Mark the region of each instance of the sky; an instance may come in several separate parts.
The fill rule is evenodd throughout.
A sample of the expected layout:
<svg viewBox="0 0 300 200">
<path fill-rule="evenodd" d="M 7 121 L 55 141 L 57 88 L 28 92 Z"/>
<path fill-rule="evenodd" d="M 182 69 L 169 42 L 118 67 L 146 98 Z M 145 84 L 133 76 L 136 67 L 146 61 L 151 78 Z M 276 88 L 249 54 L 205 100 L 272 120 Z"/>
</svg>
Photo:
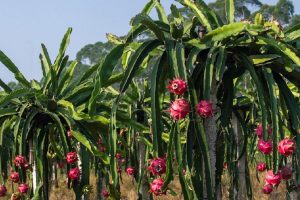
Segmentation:
<svg viewBox="0 0 300 200">
<path fill-rule="evenodd" d="M 54 59 L 58 51 L 60 42 L 64 34 L 68 27 L 72 27 L 73 31 L 71 37 L 70 45 L 67 52 L 71 59 L 74 59 L 78 51 L 87 44 L 92 44 L 101 41 L 106 41 L 105 37 L 106 33 L 112 33 L 120 36 L 126 34 L 130 28 L 129 22 L 132 17 L 139 13 L 148 0 L 84 0 L 50 0 L 46 1 L 36 0 L 0 0 L 1 4 L 0 19 L 1 28 L 0 37 L 0 48 L 16 65 L 28 80 L 35 79 L 40 81 L 42 74 L 39 60 L 40 46 L 41 42 L 46 45 L 51 58 Z M 13 75 L 0 63 L 0 78 L 5 82 L 14 81 Z M 160 0 L 167 11 L 171 4 L 175 0 Z M 293 0 L 296 15 L 300 13 L 300 4 L 299 0 Z M 278 0 L 262 0 L 263 3 L 271 4 L 275 4 Z M 209 0 L 205 2 L 210 2 L 213 0 Z"/>
</svg>

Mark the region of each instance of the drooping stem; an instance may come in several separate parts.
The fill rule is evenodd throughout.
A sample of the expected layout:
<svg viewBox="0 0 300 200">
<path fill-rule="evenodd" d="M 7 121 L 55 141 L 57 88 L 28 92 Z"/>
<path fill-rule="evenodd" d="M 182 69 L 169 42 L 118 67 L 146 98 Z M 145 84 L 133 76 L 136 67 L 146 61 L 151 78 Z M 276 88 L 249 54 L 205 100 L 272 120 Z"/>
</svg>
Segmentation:
<svg viewBox="0 0 300 200">
<path fill-rule="evenodd" d="M 210 162 L 211 166 L 212 188 L 215 188 L 216 167 L 216 149 L 217 129 L 217 118 L 219 117 L 214 114 L 213 116 L 204 120 L 204 125 L 207 139 L 209 150 Z M 217 88 L 216 83 L 217 85 L 215 78 L 213 78 L 211 86 L 210 99 L 214 113 L 216 113 L 217 109 L 217 97 L 216 99 Z"/>
<path fill-rule="evenodd" d="M 146 153 L 146 148 L 145 144 L 141 141 L 140 140 L 137 144 L 137 148 L 138 156 L 137 154 L 138 162 L 138 176 L 141 180 L 141 185 L 138 192 L 138 199 L 141 200 L 146 199 L 150 199 L 151 197 L 150 193 L 149 192 L 149 185 L 147 181 L 147 179 L 144 173 Z M 140 105 L 138 105 L 137 108 L 140 111 L 138 112 L 137 113 L 137 121 L 141 123 L 145 123 L 145 115 L 143 110 L 142 112 L 142 109 Z"/>
<path fill-rule="evenodd" d="M 55 163 L 56 162 L 52 162 L 52 176 L 51 177 L 52 181 L 52 185 L 57 188 L 58 187 L 57 172 L 57 167 Z"/>
<path fill-rule="evenodd" d="M 246 173 L 246 154 L 243 155 L 243 156 L 239 158 L 238 163 L 239 178 L 238 183 L 238 188 L 236 188 L 237 194 L 237 199 L 247 199 L 247 192 L 245 175 Z M 232 117 L 232 124 L 236 140 L 237 148 L 237 152 L 238 154 L 243 150 L 240 148 L 243 148 L 242 141 L 243 143 L 243 133 L 240 125 L 236 116 L 234 114 Z"/>
<path fill-rule="evenodd" d="M 105 198 L 102 195 L 102 191 L 103 189 L 106 185 L 105 177 L 103 172 L 100 168 L 98 169 L 97 170 L 97 200 L 100 200 Z"/>
<path fill-rule="evenodd" d="M 82 187 L 81 183 L 83 178 L 82 176 L 83 170 L 82 163 L 83 165 L 82 161 L 82 157 L 80 156 L 78 156 L 78 158 L 77 165 L 81 173 L 80 178 L 79 176 L 79 181 L 75 183 L 77 184 L 76 186 L 77 188 L 76 199 L 85 200 L 87 199 L 87 196 L 82 193 L 81 188 L 82 190 L 81 185 Z M 80 143 L 77 143 L 77 151 L 80 152 L 82 151 L 82 148 Z"/>
<path fill-rule="evenodd" d="M 34 157 L 33 144 L 32 138 L 30 141 L 29 139 L 29 163 L 32 167 L 32 189 L 34 195 L 35 191 L 35 190 L 37 186 L 37 170 L 35 161 Z"/>
<path fill-rule="evenodd" d="M 138 165 L 139 169 L 138 174 L 139 172 L 139 177 L 141 177 L 142 178 L 141 183 L 141 187 L 140 187 L 138 192 L 139 198 L 140 200 L 145 199 L 150 199 L 149 186 L 146 178 L 143 172 L 143 169 L 145 165 L 145 160 L 146 148 L 144 143 L 143 142 L 139 142 L 138 145 Z"/>
</svg>

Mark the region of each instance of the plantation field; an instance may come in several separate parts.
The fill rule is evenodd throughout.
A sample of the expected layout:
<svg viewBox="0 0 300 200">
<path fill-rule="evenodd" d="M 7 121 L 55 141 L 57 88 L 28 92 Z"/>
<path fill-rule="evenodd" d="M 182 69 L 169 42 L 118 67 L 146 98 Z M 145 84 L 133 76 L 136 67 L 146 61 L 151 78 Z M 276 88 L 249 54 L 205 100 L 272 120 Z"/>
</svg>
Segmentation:
<svg viewBox="0 0 300 200">
<path fill-rule="evenodd" d="M 126 36 L 106 35 L 111 46 L 101 60 L 83 66 L 79 60 L 71 60 L 66 51 L 71 39 L 72 28 L 68 28 L 61 42 L 56 58 L 52 59 L 45 45 L 41 44 L 40 60 L 43 77 L 40 81 L 28 80 L 8 56 L 0 50 L 0 61 L 16 78 L 18 85 L 7 84 L 0 80 L 0 197 L 16 200 L 145 200 L 151 199 L 160 200 L 200 200 L 245 199 L 263 200 L 300 199 L 300 23 L 292 27 L 285 26 L 282 21 L 266 16 L 264 12 L 253 13 L 246 21 L 237 16 L 234 0 L 222 0 L 226 11 L 222 19 L 218 12 L 200 0 L 176 0 L 178 4 L 172 4 L 168 15 L 159 0 L 149 0 L 142 11 L 130 20 L 131 29 Z M 156 10 L 157 18 L 152 18 L 152 10 Z M 287 197 L 288 191 L 294 194 Z"/>
</svg>

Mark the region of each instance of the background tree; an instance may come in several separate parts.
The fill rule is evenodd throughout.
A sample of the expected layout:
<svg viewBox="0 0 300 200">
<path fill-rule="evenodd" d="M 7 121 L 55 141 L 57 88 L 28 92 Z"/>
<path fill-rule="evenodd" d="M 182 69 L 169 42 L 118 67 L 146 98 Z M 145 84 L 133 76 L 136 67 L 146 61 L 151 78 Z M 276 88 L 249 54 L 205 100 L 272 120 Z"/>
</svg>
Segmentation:
<svg viewBox="0 0 300 200">
<path fill-rule="evenodd" d="M 296 14 L 298 15 L 294 15 L 291 19 L 290 24 L 289 22 L 289 26 L 294 26 L 300 24 L 300 15 Z"/>
<path fill-rule="evenodd" d="M 105 57 L 110 51 L 113 47 L 114 46 L 111 42 L 107 41 L 109 42 L 97 42 L 94 44 L 89 44 L 83 47 L 76 55 L 76 60 L 80 63 L 89 65 L 93 65 L 97 63 L 101 62 L 101 60 L 105 58 Z"/>
<path fill-rule="evenodd" d="M 269 5 L 265 4 L 261 5 L 260 9 L 251 16 L 255 16 L 256 13 L 261 13 L 264 17 L 265 18 L 270 20 L 273 19 L 278 20 L 281 25 L 285 25 L 289 24 L 293 16 L 294 12 L 294 7 L 292 1 L 288 0 L 280 0 L 274 5 Z"/>
<path fill-rule="evenodd" d="M 250 8 L 253 7 L 258 7 L 258 8 L 263 5 L 262 4 L 259 0 L 238 0 L 234 2 L 235 6 L 235 17 L 238 19 L 248 19 L 250 16 L 252 12 Z M 225 1 L 221 0 L 215 0 L 217 1 L 208 4 L 209 7 L 211 8 L 219 15 L 221 19 L 225 20 L 226 16 L 225 9 Z"/>
</svg>

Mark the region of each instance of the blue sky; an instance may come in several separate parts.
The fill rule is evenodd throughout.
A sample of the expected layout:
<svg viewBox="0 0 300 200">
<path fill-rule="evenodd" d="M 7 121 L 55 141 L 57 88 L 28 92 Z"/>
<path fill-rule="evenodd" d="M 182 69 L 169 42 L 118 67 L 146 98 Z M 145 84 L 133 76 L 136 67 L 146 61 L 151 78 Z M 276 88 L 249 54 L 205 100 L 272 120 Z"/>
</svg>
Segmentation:
<svg viewBox="0 0 300 200">
<path fill-rule="evenodd" d="M 54 58 L 58 50 L 60 41 L 64 33 L 68 27 L 72 27 L 73 31 L 69 48 L 67 53 L 73 58 L 80 49 L 87 44 L 106 40 L 105 33 L 113 33 L 117 35 L 124 35 L 130 28 L 129 23 L 130 19 L 138 13 L 148 1 L 146 0 L 112 0 L 108 1 L 100 0 L 51 0 L 47 1 L 35 0 L 28 0 L 24 1 L 16 0 L 0 0 L 1 4 L 0 21 L 1 27 L 0 48 L 19 68 L 26 78 L 40 80 L 41 76 L 41 70 L 38 56 L 40 51 L 40 43 L 44 43 L 47 47 L 51 57 Z M 0 64 L 0 78 L 6 82 L 14 80 L 13 76 L 4 66 Z M 300 14 L 300 4 L 299 0 L 292 0 L 295 6 L 295 12 Z M 167 10 L 174 0 L 161 0 Z M 274 4 L 278 0 L 262 0 L 263 3 Z"/>
</svg>

